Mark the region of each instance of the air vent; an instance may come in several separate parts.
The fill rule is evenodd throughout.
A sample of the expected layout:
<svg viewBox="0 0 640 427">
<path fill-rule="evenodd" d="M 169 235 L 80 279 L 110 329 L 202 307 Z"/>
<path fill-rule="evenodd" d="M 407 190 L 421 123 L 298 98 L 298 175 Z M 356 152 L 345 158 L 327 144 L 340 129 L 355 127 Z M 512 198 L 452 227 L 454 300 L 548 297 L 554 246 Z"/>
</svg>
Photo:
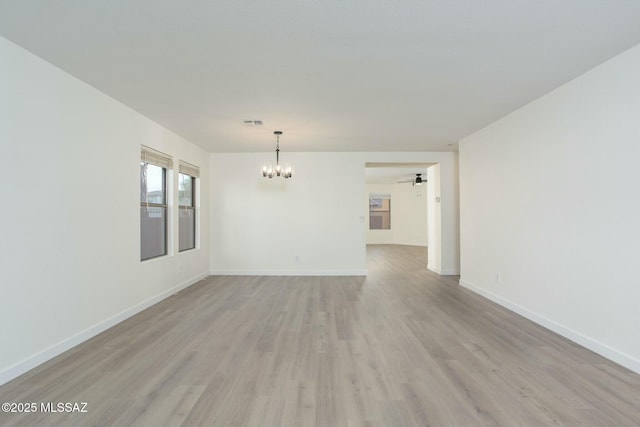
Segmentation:
<svg viewBox="0 0 640 427">
<path fill-rule="evenodd" d="M 263 125 L 263 121 L 261 120 L 244 120 L 243 123 L 247 126 L 256 126 Z"/>
</svg>

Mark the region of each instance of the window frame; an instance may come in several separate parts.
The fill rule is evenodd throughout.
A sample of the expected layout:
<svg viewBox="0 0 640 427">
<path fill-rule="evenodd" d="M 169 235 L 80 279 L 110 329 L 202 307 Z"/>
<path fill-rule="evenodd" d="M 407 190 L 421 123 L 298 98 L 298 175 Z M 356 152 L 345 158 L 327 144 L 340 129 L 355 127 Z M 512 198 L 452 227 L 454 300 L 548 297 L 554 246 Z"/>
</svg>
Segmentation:
<svg viewBox="0 0 640 427">
<path fill-rule="evenodd" d="M 389 195 L 369 194 L 369 230 L 391 230 L 391 196 Z M 371 220 L 372 216 L 372 213 L 383 213 L 381 214 L 387 213 L 388 217 L 388 228 L 372 228 L 372 224 Z M 372 210 L 371 200 L 378 200 L 376 199 L 383 200 L 388 200 L 388 208 L 385 210 Z M 384 226 L 384 220 L 382 224 Z"/>
<path fill-rule="evenodd" d="M 173 166 L 173 162 L 171 158 L 165 154 L 143 145 L 140 162 L 140 195 L 143 195 L 142 191 L 143 189 L 142 182 L 145 182 L 144 189 L 145 192 L 144 197 L 140 197 L 140 261 L 143 262 L 169 255 L 170 241 L 170 222 L 171 216 L 169 208 L 171 198 L 169 192 L 169 180 L 171 176 L 169 173 Z M 146 214 L 148 215 L 148 208 L 160 208 L 163 217 L 162 226 L 162 253 L 158 253 L 145 258 L 143 249 L 145 240 L 143 226 L 143 220 L 144 216 L 142 209 L 147 209 Z M 148 166 L 153 166 L 161 169 L 162 173 L 162 181 L 161 185 L 162 191 L 162 203 L 153 202 L 149 202 L 148 176 L 144 181 L 142 175 Z"/>
<path fill-rule="evenodd" d="M 196 207 L 196 177 L 188 173 L 182 172 L 178 172 L 178 217 L 179 219 L 180 210 L 183 209 L 187 210 L 191 210 L 193 215 L 193 225 L 191 231 L 193 238 L 193 246 L 184 249 L 180 247 L 180 233 L 181 231 L 179 223 L 178 225 L 178 252 L 180 253 L 195 249 L 196 249 L 197 245 L 197 220 L 196 216 L 197 212 Z M 181 174 L 189 178 L 191 182 L 191 205 L 182 205 L 180 198 L 180 192 Z"/>
</svg>

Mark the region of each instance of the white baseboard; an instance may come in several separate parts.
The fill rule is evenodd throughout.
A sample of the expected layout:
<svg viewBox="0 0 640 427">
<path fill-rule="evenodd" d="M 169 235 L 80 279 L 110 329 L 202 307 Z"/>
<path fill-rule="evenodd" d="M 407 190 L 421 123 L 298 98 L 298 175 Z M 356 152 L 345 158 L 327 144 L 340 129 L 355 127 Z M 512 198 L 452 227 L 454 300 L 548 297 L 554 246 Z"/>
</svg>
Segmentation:
<svg viewBox="0 0 640 427">
<path fill-rule="evenodd" d="M 367 276 L 367 269 L 355 269 L 353 270 L 211 270 L 209 275 L 220 276 L 224 275 L 235 276 L 242 275 L 243 276 Z"/>
<path fill-rule="evenodd" d="M 459 280 L 460 285 L 514 312 L 558 334 L 592 351 L 637 373 L 640 373 L 640 360 L 617 350 L 605 344 L 599 342 L 576 331 L 559 324 L 554 321 L 539 315 L 531 311 L 463 279 Z"/>
<path fill-rule="evenodd" d="M 153 305 L 207 277 L 209 273 L 204 273 L 180 284 L 157 295 L 133 306 L 95 325 L 57 343 L 7 368 L 0 372 L 0 385 L 4 384 L 53 358 L 74 347 L 123 321 Z"/>
<path fill-rule="evenodd" d="M 441 269 L 438 267 L 434 266 L 431 264 L 427 264 L 427 268 L 431 271 L 432 271 L 440 275 L 459 275 L 459 270 L 455 269 Z"/>
</svg>

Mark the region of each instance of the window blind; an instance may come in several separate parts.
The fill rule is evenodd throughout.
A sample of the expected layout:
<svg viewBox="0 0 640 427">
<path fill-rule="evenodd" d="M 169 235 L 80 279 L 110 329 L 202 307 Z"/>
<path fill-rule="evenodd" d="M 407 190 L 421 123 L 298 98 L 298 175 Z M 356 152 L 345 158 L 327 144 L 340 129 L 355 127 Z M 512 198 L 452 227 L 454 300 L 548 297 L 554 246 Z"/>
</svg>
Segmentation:
<svg viewBox="0 0 640 427">
<path fill-rule="evenodd" d="M 147 163 L 167 169 L 172 169 L 173 165 L 173 161 L 170 156 L 161 152 L 145 146 L 141 146 L 141 160 L 143 163 Z"/>
<path fill-rule="evenodd" d="M 199 167 L 183 161 L 179 161 L 179 172 L 197 178 L 199 178 Z"/>
</svg>

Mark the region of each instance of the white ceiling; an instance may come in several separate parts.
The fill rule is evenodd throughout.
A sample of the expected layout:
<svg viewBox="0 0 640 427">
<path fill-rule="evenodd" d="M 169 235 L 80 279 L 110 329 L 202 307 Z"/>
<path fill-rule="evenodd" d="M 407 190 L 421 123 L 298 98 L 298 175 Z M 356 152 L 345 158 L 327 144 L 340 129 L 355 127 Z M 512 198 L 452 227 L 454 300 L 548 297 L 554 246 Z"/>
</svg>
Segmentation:
<svg viewBox="0 0 640 427">
<path fill-rule="evenodd" d="M 274 146 L 273 130 L 283 130 L 282 151 L 449 151 L 457 149 L 458 140 L 640 42 L 640 0 L 358 0 L 342 1 L 276 0 L 265 2 L 242 0 L 137 0 L 133 1 L 81 0 L 0 0 L 0 34 L 74 75 L 211 152 L 272 151 Z M 242 124 L 245 119 L 265 121 L 263 127 L 249 127 Z"/>
</svg>

